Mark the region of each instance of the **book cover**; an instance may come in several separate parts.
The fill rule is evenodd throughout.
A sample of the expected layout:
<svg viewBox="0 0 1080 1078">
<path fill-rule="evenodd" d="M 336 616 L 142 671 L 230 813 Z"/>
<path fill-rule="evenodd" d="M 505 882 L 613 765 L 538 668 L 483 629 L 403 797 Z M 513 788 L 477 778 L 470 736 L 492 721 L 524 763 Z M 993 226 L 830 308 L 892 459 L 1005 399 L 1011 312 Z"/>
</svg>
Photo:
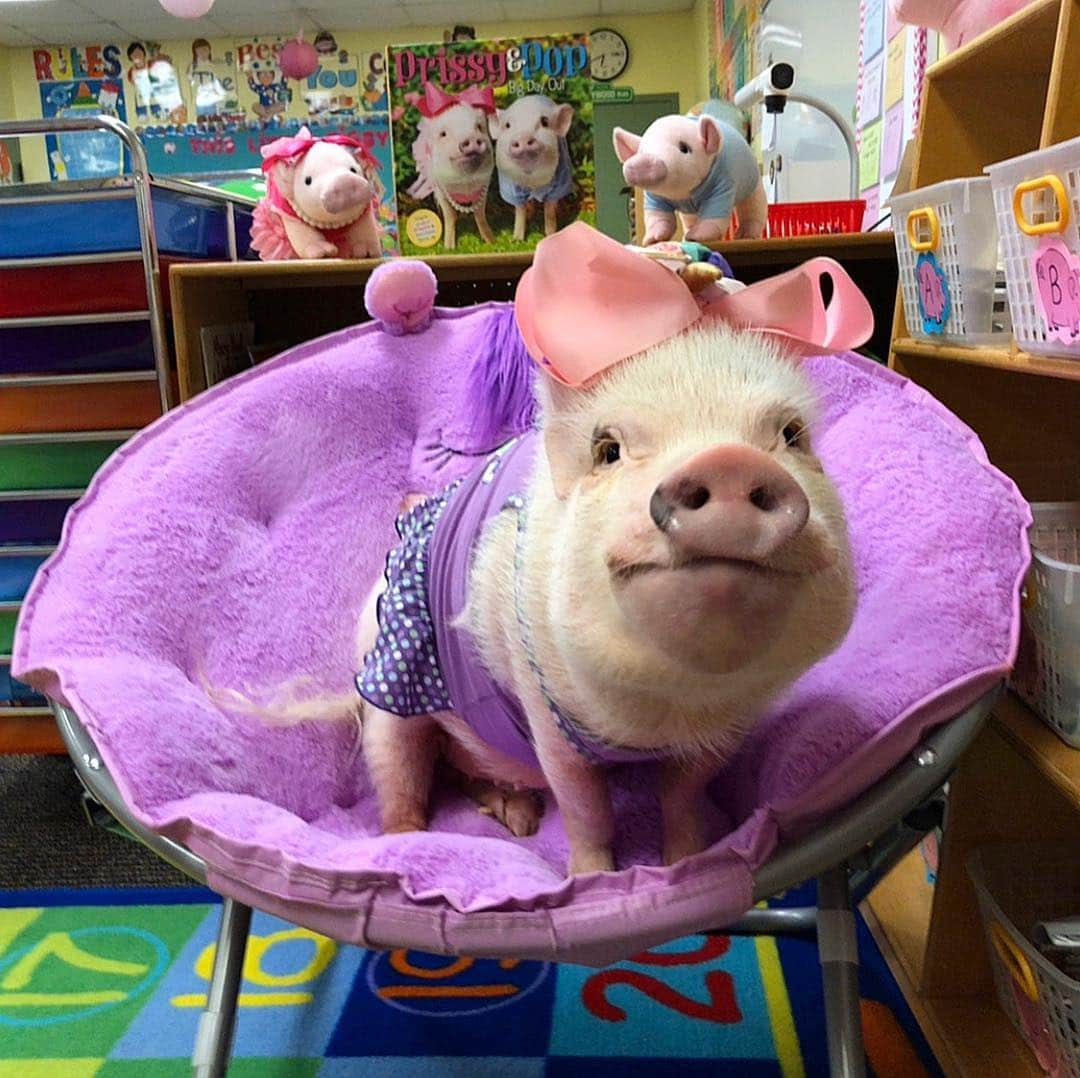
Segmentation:
<svg viewBox="0 0 1080 1078">
<path fill-rule="evenodd" d="M 532 250 L 543 236 L 577 219 L 595 224 L 596 197 L 593 146 L 593 105 L 587 34 L 570 34 L 546 37 L 389 46 L 386 69 L 390 100 L 400 248 L 403 254 L 488 253 Z"/>
</svg>

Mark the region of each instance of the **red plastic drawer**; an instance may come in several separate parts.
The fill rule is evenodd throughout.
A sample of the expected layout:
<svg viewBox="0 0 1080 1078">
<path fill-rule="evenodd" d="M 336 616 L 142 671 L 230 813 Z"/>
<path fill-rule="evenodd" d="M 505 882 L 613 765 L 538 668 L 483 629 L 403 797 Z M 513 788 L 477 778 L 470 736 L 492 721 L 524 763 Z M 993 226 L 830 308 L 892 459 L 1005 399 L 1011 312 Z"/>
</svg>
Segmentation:
<svg viewBox="0 0 1080 1078">
<path fill-rule="evenodd" d="M 137 260 L 118 262 L 92 262 L 69 265 L 14 267 L 0 268 L 0 318 L 13 318 L 145 310 L 147 306 L 142 261 Z M 159 261 L 163 304 L 166 311 L 171 310 L 168 281 L 169 266 L 194 261 L 186 258 L 161 257 Z"/>
</svg>

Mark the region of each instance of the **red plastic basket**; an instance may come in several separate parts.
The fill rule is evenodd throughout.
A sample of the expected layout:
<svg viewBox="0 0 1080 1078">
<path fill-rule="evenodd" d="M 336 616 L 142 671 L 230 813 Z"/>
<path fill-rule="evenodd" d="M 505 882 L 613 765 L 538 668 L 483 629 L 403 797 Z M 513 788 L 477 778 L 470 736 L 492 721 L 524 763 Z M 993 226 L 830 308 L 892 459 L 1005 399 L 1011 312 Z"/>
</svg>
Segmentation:
<svg viewBox="0 0 1080 1078">
<path fill-rule="evenodd" d="M 770 204 L 768 208 L 768 238 L 777 238 L 809 235 L 855 233 L 861 232 L 866 204 L 865 200 L 846 200 L 840 201 L 806 202 Z"/>
</svg>

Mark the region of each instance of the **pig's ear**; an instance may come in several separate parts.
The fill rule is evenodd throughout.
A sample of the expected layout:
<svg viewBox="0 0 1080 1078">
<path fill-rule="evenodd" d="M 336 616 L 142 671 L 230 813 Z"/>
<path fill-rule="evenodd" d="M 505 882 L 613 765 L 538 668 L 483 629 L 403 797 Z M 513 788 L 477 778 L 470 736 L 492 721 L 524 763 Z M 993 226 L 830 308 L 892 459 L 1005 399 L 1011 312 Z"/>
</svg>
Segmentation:
<svg viewBox="0 0 1080 1078">
<path fill-rule="evenodd" d="M 297 162 L 292 160 L 283 160 L 275 163 L 273 167 L 273 175 L 278 188 L 285 195 L 291 197 L 295 186 L 295 177 Z"/>
<path fill-rule="evenodd" d="M 613 131 L 613 144 L 616 155 L 621 163 L 625 163 L 639 149 L 641 142 L 641 136 L 634 134 L 619 127 L 615 127 Z"/>
<path fill-rule="evenodd" d="M 505 110 L 496 109 L 495 113 L 488 115 L 489 136 L 494 140 L 498 140 L 500 128 L 503 120 Z"/>
<path fill-rule="evenodd" d="M 562 500 L 568 497 L 578 479 L 589 472 L 591 464 L 590 441 L 580 432 L 577 412 L 581 399 L 581 390 L 569 387 L 546 375 L 541 375 L 536 381 L 536 391 L 541 403 L 544 448 L 557 497 Z"/>
<path fill-rule="evenodd" d="M 569 131 L 573 118 L 574 113 L 573 108 L 570 104 L 563 104 L 558 107 L 553 115 L 551 125 L 557 136 L 565 138 Z"/>
<path fill-rule="evenodd" d="M 713 156 L 720 152 L 723 140 L 719 126 L 712 117 L 703 114 L 699 120 L 699 132 L 706 154 Z"/>
</svg>

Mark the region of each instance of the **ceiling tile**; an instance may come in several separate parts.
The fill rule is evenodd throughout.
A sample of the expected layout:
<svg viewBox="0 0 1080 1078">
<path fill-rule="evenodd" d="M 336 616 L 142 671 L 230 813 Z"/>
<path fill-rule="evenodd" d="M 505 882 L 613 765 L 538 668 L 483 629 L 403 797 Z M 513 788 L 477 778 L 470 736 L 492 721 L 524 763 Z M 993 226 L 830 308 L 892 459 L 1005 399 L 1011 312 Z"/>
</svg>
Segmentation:
<svg viewBox="0 0 1080 1078">
<path fill-rule="evenodd" d="M 520 19 L 535 18 L 541 10 L 545 19 L 564 18 L 592 18 L 600 13 L 600 0 L 550 0 L 541 6 L 534 0 L 502 0 L 507 19 Z M 588 28 L 583 26 L 568 26 L 567 31 L 575 31 Z"/>
<path fill-rule="evenodd" d="M 36 37 L 42 43 L 53 45 L 67 45 L 90 44 L 112 42 L 122 35 L 115 25 L 104 22 L 88 21 L 84 16 L 76 25 L 46 24 L 39 24 L 30 20 L 18 22 L 18 28 Z"/>
<path fill-rule="evenodd" d="M 73 27 L 87 18 L 87 10 L 69 0 L 51 0 L 44 2 L 39 2 L 13 4 L 0 6 L 6 24 L 18 27 L 26 24 L 41 25 L 57 24 Z"/>
<path fill-rule="evenodd" d="M 0 24 L 0 44 L 10 46 L 30 46 L 40 44 L 41 40 L 35 36 L 24 31 L 8 25 Z"/>
<path fill-rule="evenodd" d="M 221 36 L 224 28 L 218 20 L 210 18 L 195 20 L 178 20 L 168 16 L 160 17 L 134 16 L 128 15 L 115 19 L 124 35 L 131 39 L 148 39 L 154 41 L 184 41 L 199 37 L 211 37 Z"/>
</svg>

